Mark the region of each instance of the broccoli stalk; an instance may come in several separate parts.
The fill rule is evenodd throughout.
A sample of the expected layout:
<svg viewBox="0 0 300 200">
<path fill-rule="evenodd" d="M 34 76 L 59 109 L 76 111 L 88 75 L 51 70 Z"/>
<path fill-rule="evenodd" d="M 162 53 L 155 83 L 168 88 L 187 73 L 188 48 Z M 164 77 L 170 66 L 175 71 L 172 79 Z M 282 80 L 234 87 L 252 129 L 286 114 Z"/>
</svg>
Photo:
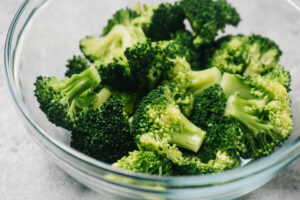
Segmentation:
<svg viewBox="0 0 300 200">
<path fill-rule="evenodd" d="M 158 123 L 168 124 L 172 124 L 175 123 L 177 127 L 170 129 L 169 136 L 170 134 L 170 138 L 169 142 L 172 144 L 176 144 L 179 147 L 190 150 L 190 151 L 197 152 L 203 142 L 206 133 L 198 127 L 196 126 L 185 117 L 178 108 L 178 106 L 171 105 L 167 107 L 165 112 L 161 117 L 161 122 Z"/>
<path fill-rule="evenodd" d="M 189 75 L 191 82 L 188 86 L 188 89 L 196 96 L 202 92 L 205 89 L 215 84 L 216 84 L 220 83 L 221 79 L 221 74 L 219 70 L 217 68 L 213 67 L 205 70 L 198 71 L 194 71 L 192 70 L 189 74 Z"/>
<path fill-rule="evenodd" d="M 35 83 L 35 95 L 40 105 L 41 110 L 43 111 L 51 122 L 59 126 L 72 130 L 74 126 L 75 115 L 79 106 L 76 105 L 79 98 L 83 94 L 89 90 L 92 90 L 98 86 L 100 82 L 100 77 L 97 71 L 94 67 L 90 67 L 84 71 L 79 74 L 75 74 L 70 78 L 67 77 L 61 81 L 59 81 L 54 77 L 38 77 Z"/>
<path fill-rule="evenodd" d="M 236 74 L 234 74 L 224 73 L 222 77 L 221 82 L 220 84 L 224 92 L 227 97 L 236 92 L 238 92 L 242 98 L 249 99 L 255 98 L 255 97 L 251 92 L 251 87 L 244 82 L 245 78 Z"/>
<path fill-rule="evenodd" d="M 199 95 L 203 90 L 215 84 L 216 84 L 220 83 L 221 79 L 221 75 L 220 71 L 216 68 L 215 67 L 203 70 L 198 71 L 192 70 L 189 63 L 183 58 L 176 57 L 175 59 L 171 59 L 171 60 L 174 64 L 174 68 L 173 66 L 167 73 L 167 77 L 165 81 L 163 83 L 176 87 L 184 89 L 190 92 L 195 96 Z"/>
</svg>

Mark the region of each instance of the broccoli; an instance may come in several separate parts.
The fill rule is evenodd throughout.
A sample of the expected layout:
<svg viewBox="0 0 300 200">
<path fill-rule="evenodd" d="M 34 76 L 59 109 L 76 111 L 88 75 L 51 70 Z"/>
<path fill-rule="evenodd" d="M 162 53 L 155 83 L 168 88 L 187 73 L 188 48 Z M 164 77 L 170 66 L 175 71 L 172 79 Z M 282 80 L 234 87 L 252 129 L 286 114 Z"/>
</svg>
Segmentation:
<svg viewBox="0 0 300 200">
<path fill-rule="evenodd" d="M 213 41 L 219 30 L 224 31 L 224 29 L 227 24 L 237 26 L 240 20 L 240 17 L 236 10 L 228 3 L 224 0 L 215 0 L 217 1 L 209 0 L 181 0 L 180 5 L 182 8 L 186 17 L 189 21 L 197 37 L 194 40 L 194 44 L 197 46 Z"/>
<path fill-rule="evenodd" d="M 181 112 L 179 108 L 175 103 L 174 97 L 176 94 L 176 90 L 165 85 L 153 90 L 146 96 L 142 100 L 139 104 L 137 110 L 134 115 L 131 129 L 136 137 L 136 142 L 139 148 L 144 150 L 155 151 L 161 154 L 166 154 L 169 159 L 175 163 L 181 163 L 182 159 L 182 152 L 176 146 L 195 152 L 198 151 L 206 135 L 205 131 L 191 123 Z"/>
<path fill-rule="evenodd" d="M 281 145 L 286 138 L 288 137 L 292 130 L 293 124 L 291 116 L 290 101 L 286 88 L 277 82 L 266 79 L 259 75 L 253 75 L 250 77 L 244 78 L 238 75 L 229 74 L 225 73 L 220 84 L 229 97 L 226 104 L 225 115 L 226 116 L 234 118 L 241 122 L 245 138 L 245 142 L 247 149 L 247 154 L 243 157 L 250 158 L 257 158 L 271 154 L 274 150 L 275 147 Z"/>
<path fill-rule="evenodd" d="M 73 56 L 73 58 L 69 60 L 66 66 L 68 69 L 65 74 L 65 76 L 70 77 L 75 74 L 78 74 L 90 67 L 87 60 L 84 58 L 80 56 Z"/>
<path fill-rule="evenodd" d="M 136 150 L 132 152 L 129 152 L 129 155 L 123 157 L 115 163 L 112 165 L 115 167 L 122 168 L 124 169 L 142 173 L 157 175 L 162 176 L 167 176 L 172 175 L 172 171 L 173 163 L 164 155 L 159 155 L 155 152 L 151 151 L 140 151 Z"/>
<path fill-rule="evenodd" d="M 280 83 L 286 88 L 288 92 L 292 89 L 290 89 L 291 78 L 290 73 L 283 68 L 283 66 L 279 65 L 275 65 L 268 71 L 262 76 L 272 81 L 275 81 Z"/>
<path fill-rule="evenodd" d="M 221 83 L 220 82 L 221 78 L 221 74 L 219 70 L 215 67 L 203 70 L 197 71 L 191 69 L 190 65 L 184 58 L 176 57 L 175 59 L 171 59 L 171 60 L 174 64 L 166 74 L 166 77 L 163 83 L 174 87 L 177 87 L 192 93 L 195 96 L 199 95 L 203 90 L 215 84 Z"/>
<path fill-rule="evenodd" d="M 198 157 L 194 156 L 186 156 L 184 159 L 183 163 L 180 165 L 173 164 L 172 171 L 173 175 L 198 175 L 214 173 L 222 172 L 222 171 L 239 167 L 240 165 L 239 159 L 230 156 L 225 152 L 217 151 L 215 159 L 210 160 L 206 163 L 201 161 Z"/>
<path fill-rule="evenodd" d="M 176 55 L 180 57 L 184 57 L 190 64 L 193 70 L 194 69 L 198 69 L 202 67 L 203 67 L 201 62 L 200 61 L 202 55 L 198 52 L 200 51 L 194 47 L 193 42 L 194 38 L 195 38 L 192 33 L 186 30 L 181 30 L 176 32 L 176 33 L 171 35 L 172 42 L 169 44 L 173 46 L 168 48 Z"/>
<path fill-rule="evenodd" d="M 271 40 L 261 36 L 252 34 L 248 36 L 242 35 L 231 36 L 233 35 L 226 36 L 222 38 L 218 41 L 219 48 L 217 48 L 211 57 L 209 63 L 209 67 L 215 67 L 219 68 L 222 72 L 226 72 L 240 74 L 245 76 L 250 75 L 254 73 L 262 75 L 269 70 L 275 65 L 277 64 L 282 53 L 277 44 Z"/>
<path fill-rule="evenodd" d="M 118 25 L 113 26 L 109 33 L 103 36 L 95 36 L 97 35 L 88 36 L 80 41 L 80 46 L 81 50 L 87 59 L 88 58 L 92 63 L 96 61 L 102 63 L 112 62 L 113 58 L 123 56 L 123 53 L 126 48 L 140 41 L 144 41 L 146 39 L 143 30 L 140 28 L 135 26 L 120 24 L 116 24 Z"/>
<path fill-rule="evenodd" d="M 47 77 L 39 76 L 35 83 L 35 89 L 34 93 L 40 105 L 40 109 L 45 113 L 50 122 L 67 129 L 72 130 L 74 126 L 74 122 L 77 109 L 76 103 L 78 104 L 77 100 L 80 96 L 86 92 L 95 88 L 99 85 L 100 81 L 99 75 L 97 71 L 94 67 L 90 67 L 84 71 L 79 74 L 75 74 L 70 78 L 67 77 L 60 81 L 59 81 L 54 77 Z"/>
<path fill-rule="evenodd" d="M 139 16 L 132 20 L 132 24 L 142 28 L 144 31 L 145 35 L 153 41 L 165 40 L 169 40 L 172 34 L 179 30 L 184 30 L 185 26 L 183 22 L 185 17 L 183 11 L 179 5 L 177 4 L 162 3 L 158 5 L 151 5 L 153 6 L 146 5 L 142 5 L 138 3 L 135 9 Z"/>
<path fill-rule="evenodd" d="M 123 104 L 121 99 L 115 98 L 110 97 L 100 108 L 88 107 L 77 113 L 76 118 L 76 128 L 72 133 L 71 142 L 71 146 L 76 149 L 92 157 L 108 163 L 113 163 L 122 157 L 128 154 L 129 151 L 133 151 L 136 147 L 134 140 L 134 136 L 131 134 L 128 120 L 128 116 L 124 110 L 125 105 Z"/>
<path fill-rule="evenodd" d="M 121 9 L 116 12 L 111 19 L 108 20 L 108 24 L 104 27 L 102 36 L 106 36 L 116 25 L 122 24 L 126 26 L 131 26 L 132 22 L 133 19 L 139 16 L 139 14 L 135 11 L 128 8 L 124 8 L 126 9 Z"/>
<path fill-rule="evenodd" d="M 200 95 L 196 97 L 194 104 L 193 109 L 191 116 L 191 122 L 205 130 L 207 134 L 205 139 L 198 154 L 204 162 L 215 158 L 217 152 L 226 152 L 230 156 L 234 157 L 238 157 L 246 152 L 246 147 L 244 143 L 244 136 L 240 126 L 239 122 L 234 119 L 231 119 L 224 116 L 225 109 L 226 105 L 226 98 L 224 93 L 222 89 L 219 85 L 214 85 L 204 90 Z"/>
</svg>

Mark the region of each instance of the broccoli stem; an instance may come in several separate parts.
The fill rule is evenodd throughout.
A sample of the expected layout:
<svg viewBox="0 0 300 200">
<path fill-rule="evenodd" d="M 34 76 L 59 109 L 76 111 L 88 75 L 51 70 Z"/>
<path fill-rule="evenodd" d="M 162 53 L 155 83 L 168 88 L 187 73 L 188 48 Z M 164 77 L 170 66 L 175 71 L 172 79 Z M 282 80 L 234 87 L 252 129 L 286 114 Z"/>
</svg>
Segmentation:
<svg viewBox="0 0 300 200">
<path fill-rule="evenodd" d="M 99 75 L 97 71 L 94 67 L 91 67 L 82 72 L 83 73 L 73 75 L 71 78 L 61 82 L 58 85 L 54 86 L 55 91 L 56 90 L 61 90 L 62 93 L 66 95 L 62 98 L 62 102 L 69 102 L 80 95 L 87 90 L 91 88 L 95 87 L 99 84 L 101 80 Z"/>
<path fill-rule="evenodd" d="M 175 108 L 170 114 L 173 112 L 174 116 L 176 116 L 176 121 L 177 119 L 179 123 L 180 121 L 180 127 L 171 132 L 170 133 L 171 138 L 169 142 L 185 149 L 187 149 L 197 153 L 202 144 L 205 138 L 206 134 L 206 132 L 201 129 L 188 120 L 179 110 Z"/>
<path fill-rule="evenodd" d="M 205 89 L 215 84 L 216 84 L 220 83 L 221 79 L 221 74 L 219 70 L 215 67 L 204 70 L 198 71 L 193 71 L 193 70 L 189 72 L 189 75 L 191 82 L 188 87 L 192 92 L 195 96 L 196 96 L 202 92 Z"/>
<path fill-rule="evenodd" d="M 111 92 L 108 88 L 104 87 L 105 88 L 102 88 L 100 92 L 96 95 L 97 97 L 97 101 L 94 106 L 96 108 L 100 108 L 108 99 L 112 94 Z"/>
<path fill-rule="evenodd" d="M 226 116 L 232 117 L 238 120 L 244 125 L 253 133 L 256 138 L 259 133 L 266 132 L 264 131 L 269 132 L 273 129 L 273 125 L 265 121 L 259 117 L 265 104 L 265 100 L 248 100 L 242 99 L 238 93 L 235 94 L 230 96 L 228 99 L 226 104 L 225 115 Z"/>
<path fill-rule="evenodd" d="M 222 77 L 221 82 L 220 84 L 226 96 L 228 97 L 233 94 L 237 92 L 240 94 L 241 98 L 248 99 L 256 98 L 255 97 L 255 96 L 251 94 L 251 87 L 244 83 L 244 78 L 239 75 L 235 74 L 224 73 Z"/>
</svg>

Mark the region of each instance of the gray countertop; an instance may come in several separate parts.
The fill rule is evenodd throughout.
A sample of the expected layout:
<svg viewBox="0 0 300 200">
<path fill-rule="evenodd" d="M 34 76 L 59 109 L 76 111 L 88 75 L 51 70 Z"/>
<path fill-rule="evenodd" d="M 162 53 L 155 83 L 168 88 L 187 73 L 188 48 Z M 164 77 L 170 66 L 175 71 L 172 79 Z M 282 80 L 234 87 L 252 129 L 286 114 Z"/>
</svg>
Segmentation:
<svg viewBox="0 0 300 200">
<path fill-rule="evenodd" d="M 0 147 L 0 199 L 5 200 L 15 200 L 20 199 L 27 200 L 41 199 L 50 200 L 54 199 L 59 200 L 71 199 L 75 200 L 86 199 L 94 200 L 99 199 L 109 199 L 111 198 L 93 192 L 82 185 L 62 171 L 43 151 L 32 139 L 25 130 L 16 110 L 5 79 L 3 64 L 3 51 L 5 38 L 8 27 L 15 13 L 23 0 L 0 0 L 0 53 L 1 57 L 0 62 Z M 298 159 L 271 181 L 259 189 L 239 199 L 250 199 L 273 200 L 282 199 L 295 200 L 300 198 L 300 159 Z"/>
</svg>

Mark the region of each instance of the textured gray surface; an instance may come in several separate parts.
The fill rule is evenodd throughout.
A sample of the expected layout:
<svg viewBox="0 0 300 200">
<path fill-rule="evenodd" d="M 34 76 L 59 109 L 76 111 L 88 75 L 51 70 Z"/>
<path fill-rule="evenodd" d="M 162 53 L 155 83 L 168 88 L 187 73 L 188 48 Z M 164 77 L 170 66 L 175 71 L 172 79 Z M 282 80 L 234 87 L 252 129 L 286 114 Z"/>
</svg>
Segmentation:
<svg viewBox="0 0 300 200">
<path fill-rule="evenodd" d="M 63 172 L 60 168 L 55 165 L 32 139 L 26 132 L 15 108 L 6 83 L 3 67 L 3 52 L 5 37 L 9 24 L 18 8 L 22 2 L 21 0 L 0 0 L 0 53 L 1 57 L 0 62 L 0 147 L 0 199 L 5 200 L 26 199 L 43 199 L 47 200 L 54 199 L 58 200 L 67 199 L 72 199 L 76 200 L 83 199 L 89 199 L 93 200 L 100 199 L 109 199 L 93 192 L 86 188 Z M 300 160 L 297 160 L 274 179 L 261 188 L 239 199 L 254 199 L 271 200 L 284 199 L 293 200 L 299 199 L 300 193 Z"/>
</svg>

